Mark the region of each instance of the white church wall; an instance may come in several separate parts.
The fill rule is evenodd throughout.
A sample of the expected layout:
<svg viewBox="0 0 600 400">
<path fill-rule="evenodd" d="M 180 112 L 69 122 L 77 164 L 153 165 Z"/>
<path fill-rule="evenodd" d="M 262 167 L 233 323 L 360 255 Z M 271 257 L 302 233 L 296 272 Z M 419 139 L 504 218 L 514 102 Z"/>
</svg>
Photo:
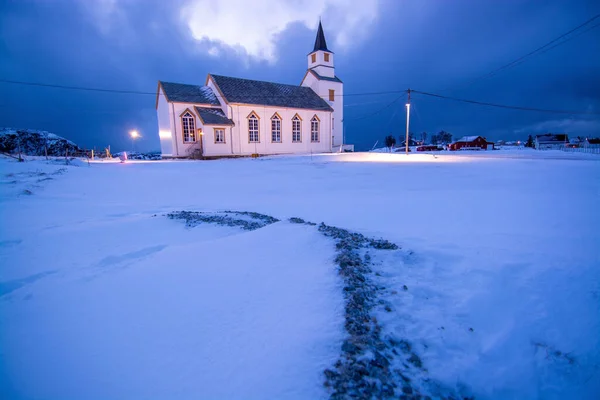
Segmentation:
<svg viewBox="0 0 600 400">
<path fill-rule="evenodd" d="M 201 150 L 203 141 L 198 133 L 199 128 L 203 129 L 204 134 L 204 128 L 198 115 L 195 110 L 195 106 L 202 107 L 215 107 L 207 104 L 174 103 L 170 103 L 171 109 L 171 117 L 172 119 L 174 114 L 174 123 L 172 122 L 173 129 L 172 129 L 175 145 L 175 152 L 172 156 L 183 157 L 190 157 L 196 152 Z M 182 124 L 181 115 L 188 109 L 194 117 L 195 123 L 195 133 L 196 137 L 194 142 L 184 142 L 183 139 Z"/>
<path fill-rule="evenodd" d="M 172 125 L 169 109 L 169 103 L 167 102 L 161 87 L 158 95 L 157 113 L 159 137 L 161 149 L 161 154 L 164 156 L 173 156 L 174 150 L 173 144 L 174 138 L 171 125 Z"/>
<path fill-rule="evenodd" d="M 314 92 L 318 94 L 319 92 L 319 80 L 315 77 L 316 76 L 308 71 L 307 72 L 302 82 L 301 81 L 301 86 L 310 87 Z"/>
<path fill-rule="evenodd" d="M 333 141 L 333 146 L 340 146 L 343 142 L 343 110 L 344 105 L 343 88 L 343 84 L 339 82 L 335 82 L 323 80 L 318 80 L 310 71 L 306 76 L 301 85 L 309 87 L 329 104 L 334 110 L 332 116 L 333 120 L 332 123 L 333 127 L 332 131 Z M 329 101 L 329 91 L 330 89 L 334 90 L 334 101 Z"/>
<path fill-rule="evenodd" d="M 265 154 L 274 154 L 313 153 L 331 152 L 331 140 L 330 131 L 331 127 L 330 118 L 331 112 L 273 107 L 242 105 L 233 105 L 233 111 L 235 126 L 233 130 L 233 153 L 247 155 L 252 153 Z M 259 143 L 250 143 L 248 135 L 248 117 L 254 111 L 259 118 Z M 271 118 L 276 112 L 281 118 L 281 143 L 272 142 L 271 127 Z M 301 143 L 292 142 L 292 118 L 297 114 L 301 119 Z M 310 122 L 315 114 L 320 121 L 320 142 L 311 142 Z"/>
<path fill-rule="evenodd" d="M 344 109 L 343 84 L 338 82 L 324 81 L 319 81 L 319 92 L 318 94 L 322 96 L 334 110 L 332 117 L 334 119 L 332 132 L 332 136 L 334 136 L 333 142 L 333 146 L 338 146 L 343 144 L 343 121 Z M 329 91 L 330 89 L 334 90 L 334 101 L 329 101 Z"/>
<path fill-rule="evenodd" d="M 315 52 L 308 55 L 308 64 L 310 69 L 314 69 L 319 75 L 330 77 L 334 77 L 334 57 L 333 53 L 327 53 L 322 50 Z M 316 61 L 312 63 L 312 55 L 314 54 L 316 57 Z M 325 54 L 329 54 L 329 61 L 325 61 Z"/>
<path fill-rule="evenodd" d="M 202 135 L 203 151 L 203 156 L 226 156 L 234 154 L 232 151 L 231 131 L 232 127 L 228 126 L 204 125 L 203 130 L 204 134 Z M 219 143 L 215 142 L 215 129 L 223 129 L 225 136 L 225 143 Z"/>
<path fill-rule="evenodd" d="M 207 81 L 206 86 L 210 87 L 213 92 L 217 98 L 221 106 L 221 108 L 227 117 L 231 119 L 232 117 L 231 113 L 232 113 L 231 107 L 227 104 L 225 100 L 221 95 L 219 91 L 211 78 L 207 78 Z"/>
</svg>

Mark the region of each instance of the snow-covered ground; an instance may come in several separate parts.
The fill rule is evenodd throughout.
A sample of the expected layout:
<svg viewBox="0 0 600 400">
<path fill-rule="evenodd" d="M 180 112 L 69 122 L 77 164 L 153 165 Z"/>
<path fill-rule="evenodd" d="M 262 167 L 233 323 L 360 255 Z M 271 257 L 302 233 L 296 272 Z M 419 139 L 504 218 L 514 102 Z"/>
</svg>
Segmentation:
<svg viewBox="0 0 600 400">
<path fill-rule="evenodd" d="M 323 372 L 337 360 L 345 336 L 343 283 L 337 273 L 334 242 L 318 233 L 314 227 L 286 222 L 292 216 L 336 226 L 395 242 L 403 249 L 375 258 L 373 279 L 386 289 L 380 294 L 392 311 L 375 310 L 384 333 L 408 341 L 424 366 L 413 378 L 425 385 L 438 386 L 440 396 L 451 391 L 487 399 L 596 399 L 600 392 L 600 157 L 551 151 L 495 151 L 405 155 L 365 153 L 206 161 L 104 162 L 66 166 L 41 160 L 18 163 L 12 159 L 0 158 L 0 399 L 206 398 L 283 399 L 327 398 Z M 249 232 L 232 226 L 202 225 L 191 227 L 164 215 L 179 210 L 211 212 L 229 210 L 259 212 L 282 221 Z"/>
</svg>

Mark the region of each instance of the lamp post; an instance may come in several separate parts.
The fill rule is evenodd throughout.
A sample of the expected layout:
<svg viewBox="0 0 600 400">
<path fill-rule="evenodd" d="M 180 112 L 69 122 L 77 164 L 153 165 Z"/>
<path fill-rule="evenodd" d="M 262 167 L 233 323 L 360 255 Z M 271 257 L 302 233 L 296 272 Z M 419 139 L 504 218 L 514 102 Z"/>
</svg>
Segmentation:
<svg viewBox="0 0 600 400">
<path fill-rule="evenodd" d="M 411 90 L 409 88 L 408 91 L 408 99 L 406 105 L 407 116 L 406 123 L 406 136 L 405 147 L 406 155 L 408 155 L 409 149 L 409 129 L 410 109 L 410 94 Z"/>
<path fill-rule="evenodd" d="M 202 128 L 197 128 L 198 136 L 200 143 L 200 157 L 204 156 L 203 155 L 203 140 L 204 132 Z"/>
<path fill-rule="evenodd" d="M 140 137 L 140 135 L 137 130 L 131 130 L 129 133 L 130 136 L 132 141 L 132 153 L 135 152 L 135 147 L 134 143 L 136 139 Z"/>
</svg>

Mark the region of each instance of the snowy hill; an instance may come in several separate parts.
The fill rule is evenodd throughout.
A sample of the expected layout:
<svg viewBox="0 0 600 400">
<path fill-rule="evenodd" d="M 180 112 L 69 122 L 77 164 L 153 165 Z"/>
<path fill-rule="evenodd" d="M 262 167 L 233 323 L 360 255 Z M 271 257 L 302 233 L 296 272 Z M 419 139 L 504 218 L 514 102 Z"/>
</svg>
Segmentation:
<svg viewBox="0 0 600 400">
<path fill-rule="evenodd" d="M 76 154 L 82 152 L 81 148 L 73 142 L 55 134 L 44 131 L 25 129 L 0 128 L 0 152 L 12 154 L 18 154 L 20 144 L 20 150 L 23 155 L 36 156 L 42 156 L 46 155 L 46 148 L 48 156 L 65 156 L 66 152 L 70 154 Z"/>
</svg>

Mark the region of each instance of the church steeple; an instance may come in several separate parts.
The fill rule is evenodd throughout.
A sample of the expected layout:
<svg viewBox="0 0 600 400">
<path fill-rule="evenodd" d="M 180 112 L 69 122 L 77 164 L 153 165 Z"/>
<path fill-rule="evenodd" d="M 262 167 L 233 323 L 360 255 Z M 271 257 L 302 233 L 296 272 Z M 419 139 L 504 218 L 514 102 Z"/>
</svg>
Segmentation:
<svg viewBox="0 0 600 400">
<path fill-rule="evenodd" d="M 322 25 L 320 20 L 317 34 L 314 47 L 313 52 L 315 52 L 320 50 L 330 52 L 330 51 L 327 47 L 327 46 Z"/>
<path fill-rule="evenodd" d="M 301 85 L 310 88 L 333 108 L 331 119 L 321 123 L 328 124 L 331 129 L 331 136 L 332 150 L 339 151 L 344 142 L 344 130 L 343 128 L 344 112 L 343 82 L 335 75 L 334 59 L 334 55 L 332 51 L 328 49 L 321 21 L 319 20 L 318 28 L 313 51 L 307 55 L 308 69 L 302 81 Z"/>
<path fill-rule="evenodd" d="M 308 68 L 320 75 L 328 77 L 335 77 L 333 58 L 333 52 L 328 49 L 321 21 L 319 21 L 318 29 L 313 50 L 308 56 Z"/>
</svg>

